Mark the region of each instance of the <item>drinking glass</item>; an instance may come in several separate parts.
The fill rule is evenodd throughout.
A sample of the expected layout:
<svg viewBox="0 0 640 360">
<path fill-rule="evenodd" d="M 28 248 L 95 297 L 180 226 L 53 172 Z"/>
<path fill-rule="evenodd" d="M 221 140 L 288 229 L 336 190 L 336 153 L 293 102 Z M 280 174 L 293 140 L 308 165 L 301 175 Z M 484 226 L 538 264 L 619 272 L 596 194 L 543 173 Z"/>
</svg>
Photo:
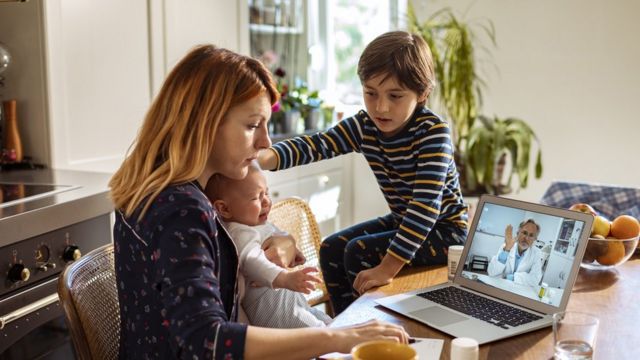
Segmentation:
<svg viewBox="0 0 640 360">
<path fill-rule="evenodd" d="M 592 359 L 595 348 L 596 338 L 599 322 L 597 317 L 587 313 L 572 311 L 566 311 L 553 314 L 554 357 L 556 360 L 583 360 Z"/>
</svg>

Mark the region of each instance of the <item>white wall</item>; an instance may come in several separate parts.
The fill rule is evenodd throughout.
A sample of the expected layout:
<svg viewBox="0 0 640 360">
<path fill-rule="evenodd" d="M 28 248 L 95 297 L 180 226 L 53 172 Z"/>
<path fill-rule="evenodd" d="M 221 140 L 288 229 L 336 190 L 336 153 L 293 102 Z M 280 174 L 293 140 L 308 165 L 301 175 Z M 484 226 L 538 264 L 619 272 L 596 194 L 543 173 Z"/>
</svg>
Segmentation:
<svg viewBox="0 0 640 360">
<path fill-rule="evenodd" d="M 640 1 L 574 0 L 528 0 L 524 1 L 488 0 L 479 1 L 461 0 L 414 1 L 419 18 L 426 19 L 428 14 L 445 7 L 461 11 L 468 10 L 467 19 L 489 18 L 495 26 L 498 48 L 492 51 L 495 68 L 486 67 L 483 74 L 488 89 L 484 91 L 484 114 L 520 117 L 530 123 L 539 136 L 543 153 L 544 177 L 539 180 L 532 180 L 528 188 L 515 197 L 534 201 L 539 200 L 552 180 L 559 179 L 617 184 L 636 187 L 640 186 L 640 168 L 636 164 L 640 148 L 638 141 L 640 126 L 637 103 L 640 98 L 640 42 L 636 38 L 640 28 L 637 16 L 640 11 Z"/>
</svg>

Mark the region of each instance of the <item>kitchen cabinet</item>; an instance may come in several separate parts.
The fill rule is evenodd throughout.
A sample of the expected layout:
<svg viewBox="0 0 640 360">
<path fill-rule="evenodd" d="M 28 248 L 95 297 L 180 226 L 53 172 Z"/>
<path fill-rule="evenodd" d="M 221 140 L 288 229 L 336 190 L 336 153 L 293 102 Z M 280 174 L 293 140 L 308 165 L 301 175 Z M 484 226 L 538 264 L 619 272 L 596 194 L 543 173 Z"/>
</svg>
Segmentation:
<svg viewBox="0 0 640 360">
<path fill-rule="evenodd" d="M 245 4 L 232 0 L 191 0 L 187 3 L 177 0 L 141 1 L 113 0 L 98 2 L 80 0 L 33 1 L 18 3 L 0 3 L 0 40 L 8 46 L 14 58 L 11 67 L 6 73 L 6 86 L 2 91 L 3 99 L 14 98 L 18 100 L 18 114 L 25 153 L 38 163 L 54 168 L 113 172 L 122 161 L 129 146 L 133 140 L 153 97 L 159 89 L 165 76 L 180 58 L 193 46 L 202 43 L 211 43 L 237 51 L 246 46 L 248 36 L 241 26 L 240 18 L 249 12 Z"/>
</svg>

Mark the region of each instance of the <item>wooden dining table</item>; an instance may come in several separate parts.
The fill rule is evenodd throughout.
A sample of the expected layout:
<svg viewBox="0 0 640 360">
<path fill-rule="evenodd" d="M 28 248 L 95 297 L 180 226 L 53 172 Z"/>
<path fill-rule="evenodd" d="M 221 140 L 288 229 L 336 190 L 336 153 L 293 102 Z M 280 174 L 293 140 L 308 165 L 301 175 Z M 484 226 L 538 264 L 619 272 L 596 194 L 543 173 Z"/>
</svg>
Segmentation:
<svg viewBox="0 0 640 360">
<path fill-rule="evenodd" d="M 634 255 L 631 259 L 616 268 L 604 270 L 594 270 L 580 269 L 566 310 L 587 312 L 597 315 L 600 321 L 595 350 L 594 359 L 640 359 L 640 255 Z M 375 303 L 375 299 L 446 282 L 448 269 L 444 266 L 433 267 L 411 268 L 405 269 L 388 285 L 370 290 L 360 297 L 343 312 L 336 317 L 330 327 L 337 327 L 359 323 L 372 319 L 377 319 L 402 325 L 411 337 L 444 339 L 444 345 L 440 358 L 449 360 L 452 337 L 416 321 L 386 309 Z M 552 326 L 480 346 L 480 359 L 553 359 L 553 341 Z"/>
</svg>

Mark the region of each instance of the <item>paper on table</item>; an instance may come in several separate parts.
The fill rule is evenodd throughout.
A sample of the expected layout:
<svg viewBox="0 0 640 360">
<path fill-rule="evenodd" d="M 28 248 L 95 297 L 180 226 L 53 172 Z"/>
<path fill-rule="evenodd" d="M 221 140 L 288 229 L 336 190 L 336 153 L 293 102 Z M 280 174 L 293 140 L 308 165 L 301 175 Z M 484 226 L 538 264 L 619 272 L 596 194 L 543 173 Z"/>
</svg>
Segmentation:
<svg viewBox="0 0 640 360">
<path fill-rule="evenodd" d="M 444 342 L 445 341 L 441 339 L 421 338 L 413 338 L 417 341 L 409 346 L 413 347 L 416 351 L 419 359 L 422 360 L 438 360 L 440 357 Z M 347 360 L 352 359 L 351 355 L 342 353 L 335 352 L 320 356 L 318 359 L 326 359 Z"/>
</svg>

